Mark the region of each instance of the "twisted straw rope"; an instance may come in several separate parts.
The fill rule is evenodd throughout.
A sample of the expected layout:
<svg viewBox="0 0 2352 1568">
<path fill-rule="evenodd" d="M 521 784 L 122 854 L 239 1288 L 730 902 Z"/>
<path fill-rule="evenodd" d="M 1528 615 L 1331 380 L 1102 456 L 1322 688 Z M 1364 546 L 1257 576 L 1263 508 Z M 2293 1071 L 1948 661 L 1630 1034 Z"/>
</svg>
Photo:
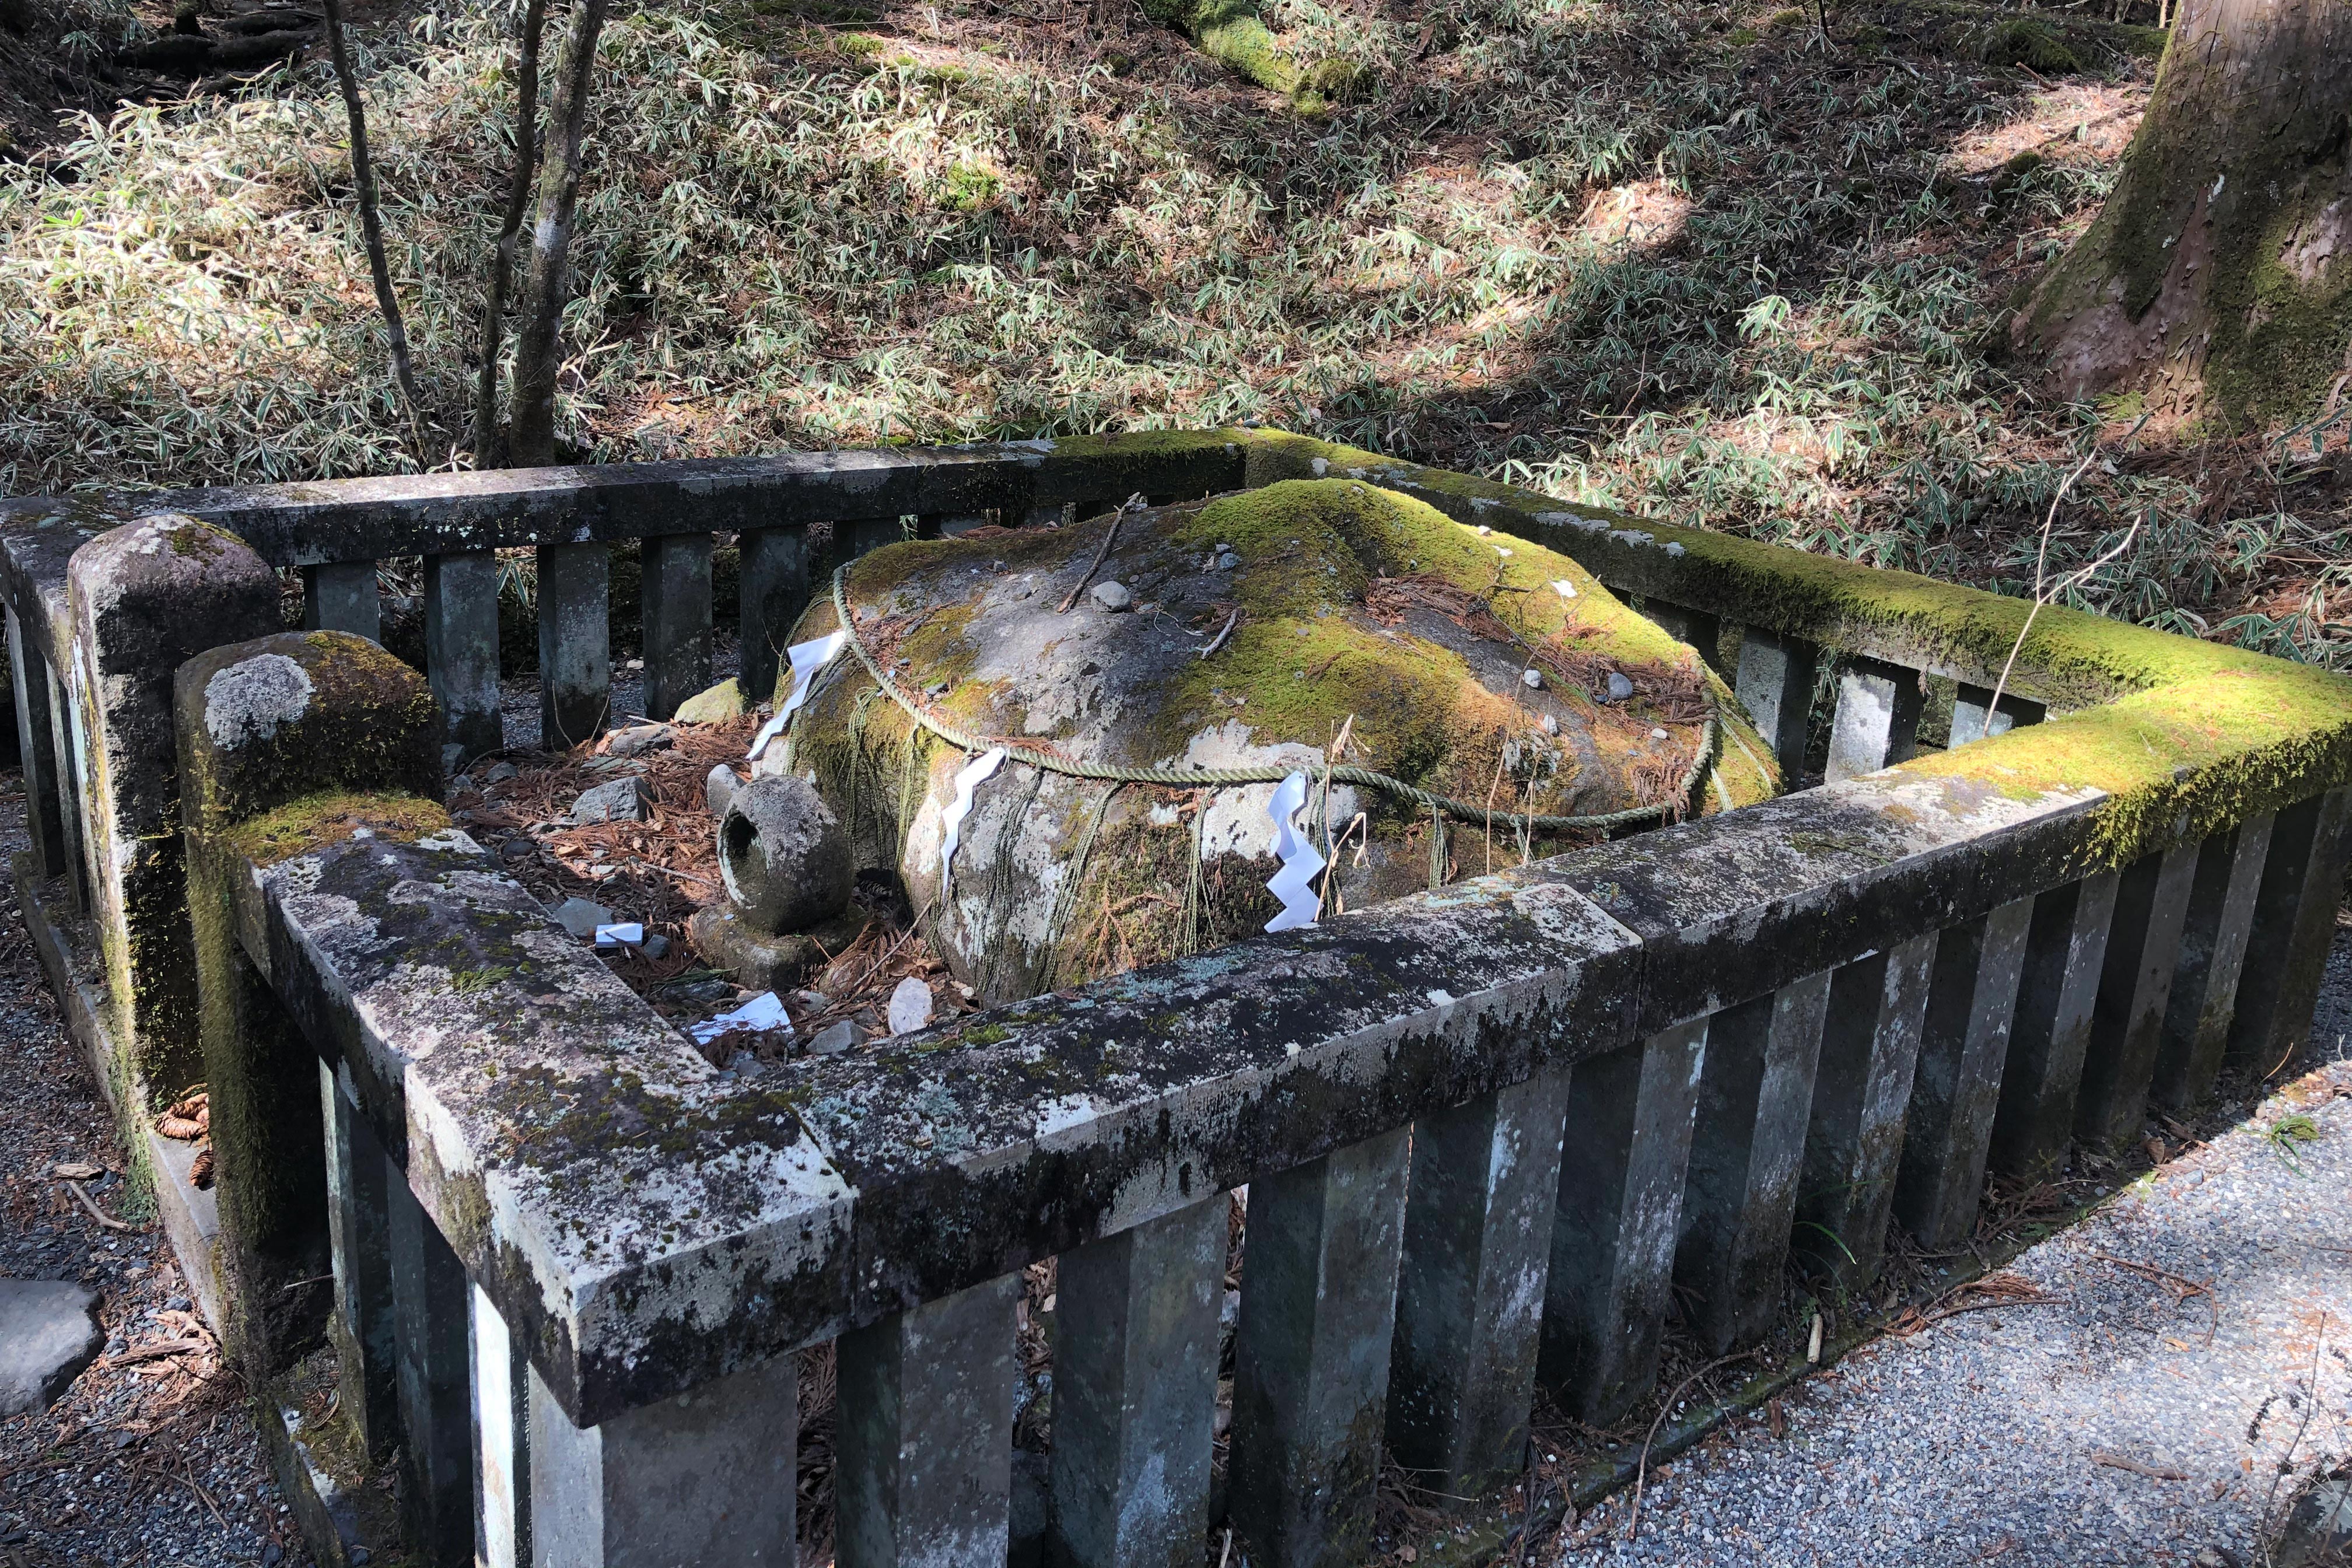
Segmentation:
<svg viewBox="0 0 2352 1568">
<path fill-rule="evenodd" d="M 1182 788 L 1214 787 L 1278 782 L 1298 769 L 1295 765 L 1214 769 L 1163 767 L 1136 768 L 1075 760 L 975 733 L 929 713 L 907 696 L 867 652 L 857 635 L 845 589 L 847 562 L 834 573 L 830 595 L 847 645 L 876 685 L 920 727 L 961 750 L 975 752 L 1004 745 L 1011 760 L 1066 776 L 1106 782 L 1136 783 Z M 1496 812 L 1480 805 L 1431 793 L 1381 772 L 1348 764 L 1331 764 L 1327 770 L 1329 782 L 1368 787 L 1467 823 L 1527 831 L 1607 831 L 1667 819 L 1667 805 L 1633 807 L 1604 815 L 1568 816 Z M 1697 756 L 1677 787 L 1676 799 L 1688 803 L 1716 762 L 1719 738 L 1713 695 L 1708 695 L 1709 716 L 1704 722 Z"/>
</svg>

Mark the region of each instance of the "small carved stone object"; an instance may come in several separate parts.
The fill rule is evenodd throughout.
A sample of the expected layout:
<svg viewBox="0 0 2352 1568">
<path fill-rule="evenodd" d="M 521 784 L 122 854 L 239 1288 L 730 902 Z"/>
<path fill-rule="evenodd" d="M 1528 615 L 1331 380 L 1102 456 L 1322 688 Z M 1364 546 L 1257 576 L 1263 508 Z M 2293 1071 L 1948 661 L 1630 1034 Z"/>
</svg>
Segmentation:
<svg viewBox="0 0 2352 1568">
<path fill-rule="evenodd" d="M 719 860 L 724 887 L 742 923 L 760 932 L 779 933 L 806 931 L 841 913 L 850 899 L 856 871 L 848 837 L 836 816 L 806 781 L 788 775 L 751 780 L 735 790 L 718 830 Z"/>
</svg>

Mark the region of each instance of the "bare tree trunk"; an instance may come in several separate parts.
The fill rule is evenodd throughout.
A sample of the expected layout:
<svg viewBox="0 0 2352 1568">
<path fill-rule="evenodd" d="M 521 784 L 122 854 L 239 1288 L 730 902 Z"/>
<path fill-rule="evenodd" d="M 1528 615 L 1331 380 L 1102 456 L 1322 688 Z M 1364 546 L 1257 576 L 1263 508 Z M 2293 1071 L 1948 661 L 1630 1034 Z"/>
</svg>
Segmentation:
<svg viewBox="0 0 2352 1568">
<path fill-rule="evenodd" d="M 341 0 L 326 0 L 325 9 L 331 59 L 347 110 L 352 159 L 363 235 L 378 307 L 384 321 L 395 377 L 407 408 L 419 465 L 430 465 L 423 437 L 423 410 L 413 371 L 404 320 L 392 286 L 381 226 L 377 184 L 368 147 L 363 104 L 349 53 Z"/>
<path fill-rule="evenodd" d="M 515 158 L 500 233 L 496 245 L 486 295 L 479 376 L 473 426 L 474 461 L 478 468 L 497 466 L 499 460 L 497 397 L 507 298 L 537 162 L 536 132 L 539 63 L 546 0 L 528 0 L 522 28 L 518 70 Z"/>
<path fill-rule="evenodd" d="M 2151 393 L 2151 406 L 2182 418 L 2212 418 L 2235 427 L 2291 421 L 2312 413 L 2352 363 L 2352 6 L 2342 0 L 2182 0 L 2148 109 L 2109 199 L 2094 226 L 2044 279 L 2011 329 L 2020 344 L 2049 354 L 2053 383 L 2067 395 L 2132 387 Z"/>
<path fill-rule="evenodd" d="M 539 176 L 530 262 L 523 300 L 524 319 L 518 334 L 510 458 L 518 466 L 545 465 L 554 461 L 554 396 L 561 355 L 562 315 L 568 293 L 567 262 L 582 174 L 583 143 L 598 40 L 609 0 L 579 0 L 550 112 L 549 143 Z"/>
</svg>

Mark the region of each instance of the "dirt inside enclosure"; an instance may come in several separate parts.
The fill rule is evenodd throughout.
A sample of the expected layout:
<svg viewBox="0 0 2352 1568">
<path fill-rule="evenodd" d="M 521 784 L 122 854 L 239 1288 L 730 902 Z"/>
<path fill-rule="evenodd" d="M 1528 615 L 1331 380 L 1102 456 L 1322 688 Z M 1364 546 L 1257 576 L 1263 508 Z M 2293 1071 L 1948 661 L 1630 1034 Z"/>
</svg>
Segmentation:
<svg viewBox="0 0 2352 1568">
<path fill-rule="evenodd" d="M 706 795 L 710 772 L 722 764 L 748 778 L 747 750 L 762 719 L 758 713 L 715 723 L 641 725 L 604 736 L 595 745 L 554 757 L 520 752 L 478 759 L 452 784 L 452 817 L 552 911 L 576 899 L 605 910 L 604 923 L 639 923 L 646 941 L 598 949 L 607 965 L 663 1016 L 682 1028 L 730 1010 L 751 994 L 696 953 L 687 931 L 696 910 L 727 902 L 717 858 L 716 821 Z M 914 912 L 887 879 L 860 878 L 854 906 L 866 918 L 862 933 L 830 951 L 802 989 L 779 993 L 793 1029 L 729 1031 L 700 1044 L 715 1065 L 741 1069 L 793 1053 L 838 1021 L 850 1021 L 864 1038 L 887 1037 L 887 1000 L 904 978 L 919 977 L 930 989 L 935 1020 L 971 1008 L 970 992 L 954 983 L 915 927 Z M 583 793 L 630 779 L 642 781 L 642 819 L 581 821 L 574 815 Z"/>
</svg>

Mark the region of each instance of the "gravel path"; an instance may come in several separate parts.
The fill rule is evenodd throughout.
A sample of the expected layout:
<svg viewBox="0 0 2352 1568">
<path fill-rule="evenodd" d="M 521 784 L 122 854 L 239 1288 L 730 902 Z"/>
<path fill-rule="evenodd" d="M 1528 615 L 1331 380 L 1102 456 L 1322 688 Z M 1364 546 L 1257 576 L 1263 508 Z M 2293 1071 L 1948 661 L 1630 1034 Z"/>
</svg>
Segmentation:
<svg viewBox="0 0 2352 1568">
<path fill-rule="evenodd" d="M 2119 1194 L 2095 1217 L 2022 1255 L 2008 1270 L 2057 1300 L 1951 1316 L 1906 1340 L 1881 1340 L 1783 1397 L 1786 1436 L 1748 1419 L 1650 1477 L 1636 1540 L 1624 1541 L 1633 1500 L 1621 1494 L 1588 1515 L 1565 1541 L 1559 1563 L 1929 1568 L 1989 1563 L 2024 1568 L 2158 1567 L 2262 1562 L 2261 1538 L 2302 1479 L 2352 1454 L 2352 933 L 2339 932 L 2313 1048 L 2325 1064 L 2281 1090 L 2237 1127 Z"/>
<path fill-rule="evenodd" d="M 99 1289 L 109 1342 L 100 1358 L 48 1412 L 0 1422 L 0 1563 L 10 1568 L 289 1568 L 310 1562 L 268 1474 L 241 1383 L 221 1366 L 215 1343 L 192 1306 L 160 1224 L 126 1209 L 122 1147 L 83 1061 L 68 1039 L 18 913 L 5 857 L 26 847 L 19 781 L 0 777 L 0 1277 L 78 1280 Z M 109 1172 L 84 1188 L 104 1212 L 136 1222 L 121 1233 L 101 1226 L 50 1173 L 59 1162 L 90 1163 Z M 138 1361 L 109 1361 L 170 1343 L 187 1348 Z"/>
</svg>

